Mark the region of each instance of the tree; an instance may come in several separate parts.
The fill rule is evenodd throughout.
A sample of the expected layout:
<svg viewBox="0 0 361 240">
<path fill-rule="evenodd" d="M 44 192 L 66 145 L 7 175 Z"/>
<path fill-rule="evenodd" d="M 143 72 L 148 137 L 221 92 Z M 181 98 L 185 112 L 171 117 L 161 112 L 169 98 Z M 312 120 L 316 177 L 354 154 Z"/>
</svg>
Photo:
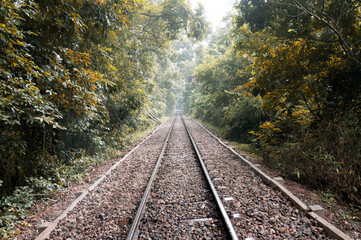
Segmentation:
<svg viewBox="0 0 361 240">
<path fill-rule="evenodd" d="M 100 151 L 107 143 L 119 146 L 126 144 L 131 132 L 140 125 L 143 110 L 150 104 L 148 100 L 155 84 L 150 80 L 153 74 L 154 56 L 168 47 L 168 43 L 177 38 L 182 30 L 199 39 L 204 35 L 205 22 L 201 10 L 193 11 L 187 1 L 176 0 L 153 2 L 134 0 L 128 1 L 118 0 L 112 1 L 90 0 L 69 1 L 65 0 L 48 1 L 42 0 L 30 0 L 28 1 L 1 1 L 0 6 L 0 85 L 0 126 L 3 130 L 0 137 L 0 179 L 4 181 L 0 194 L 7 194 L 13 190 L 15 186 L 25 184 L 28 176 L 50 176 L 55 166 L 69 163 L 73 152 L 84 151 L 88 154 L 92 155 Z"/>
<path fill-rule="evenodd" d="M 246 91 L 244 86 L 248 81 L 251 76 L 251 65 L 250 58 L 246 55 L 239 55 L 233 50 L 234 42 L 230 37 L 231 17 L 225 19 L 225 28 L 220 28 L 210 38 L 208 53 L 194 71 L 194 79 L 188 82 L 185 101 L 185 111 L 190 114 L 220 129 L 223 136 L 232 140 L 236 140 L 248 143 L 250 139 L 249 131 L 255 130 L 265 117 L 264 113 L 261 109 L 261 105 L 259 99 L 253 96 Z"/>
<path fill-rule="evenodd" d="M 272 118 L 260 126 L 260 130 L 255 135 L 266 159 L 273 159 L 272 164 L 277 165 L 315 187 L 334 189 L 342 199 L 352 200 L 358 197 L 359 192 L 357 184 L 361 178 L 360 172 L 351 170 L 359 167 L 361 162 L 355 150 L 359 144 L 353 141 L 361 136 L 356 125 L 360 118 L 360 66 L 361 47 L 359 42 L 360 34 L 360 1 L 320 1 L 274 0 L 270 1 L 258 0 L 243 0 L 237 6 L 238 12 L 234 34 L 237 44 L 237 53 L 249 55 L 253 62 L 253 77 L 246 86 L 252 93 L 262 99 L 263 107 L 272 113 Z M 343 149 L 342 153 L 335 149 Z M 349 147 L 345 147 L 345 141 Z"/>
</svg>

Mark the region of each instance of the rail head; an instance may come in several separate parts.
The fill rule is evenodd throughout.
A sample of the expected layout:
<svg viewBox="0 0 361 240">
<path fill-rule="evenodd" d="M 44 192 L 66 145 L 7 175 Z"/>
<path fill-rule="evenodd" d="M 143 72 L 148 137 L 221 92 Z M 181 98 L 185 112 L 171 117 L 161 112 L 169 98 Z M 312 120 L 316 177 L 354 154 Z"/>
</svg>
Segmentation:
<svg viewBox="0 0 361 240">
<path fill-rule="evenodd" d="M 176 116 L 175 116 L 166 138 L 163 144 L 163 146 L 156 163 L 151 176 L 148 182 L 147 186 L 140 203 L 136 214 L 129 231 L 126 240 L 133 240 L 137 238 L 137 230 L 139 226 L 143 214 L 146 207 L 146 203 L 153 184 L 154 180 L 156 176 L 163 157 L 165 150 L 175 123 Z"/>
<path fill-rule="evenodd" d="M 340 230 L 331 223 L 321 217 L 314 212 L 310 211 L 309 207 L 308 207 L 300 200 L 289 191 L 283 186 L 275 181 L 269 176 L 240 154 L 231 147 L 226 144 L 209 130 L 201 124 L 191 118 L 192 121 L 203 129 L 211 136 L 219 142 L 220 144 L 242 160 L 242 162 L 249 166 L 252 169 L 259 175 L 266 185 L 270 185 L 273 181 L 275 187 L 283 194 L 301 211 L 302 211 L 317 222 L 321 226 L 325 229 L 328 235 L 336 239 L 347 240 L 352 239 L 346 234 Z"/>
<path fill-rule="evenodd" d="M 235 240 L 239 239 L 231 221 L 220 198 L 208 172 L 208 171 L 201 156 L 197 146 L 186 124 L 182 114 L 181 113 L 181 118 L 192 144 L 195 151 L 198 159 L 202 168 L 203 173 L 205 176 L 207 180 L 207 182 L 212 191 L 212 193 L 216 201 L 217 205 L 218 208 L 221 214 L 221 218 L 224 225 L 229 239 Z"/>
<path fill-rule="evenodd" d="M 134 152 L 141 146 L 156 132 L 162 127 L 164 123 L 162 123 L 158 126 L 146 137 L 125 155 L 113 165 L 108 170 L 105 174 L 99 177 L 98 180 L 86 189 L 83 190 L 83 193 L 76 198 L 54 221 L 50 222 L 46 222 L 45 227 L 36 237 L 35 240 L 41 240 L 48 239 L 53 230 L 55 229 L 60 221 L 67 216 L 68 213 L 74 209 L 76 205 L 84 199 L 86 195 L 97 186 L 115 169 L 123 162 Z"/>
</svg>

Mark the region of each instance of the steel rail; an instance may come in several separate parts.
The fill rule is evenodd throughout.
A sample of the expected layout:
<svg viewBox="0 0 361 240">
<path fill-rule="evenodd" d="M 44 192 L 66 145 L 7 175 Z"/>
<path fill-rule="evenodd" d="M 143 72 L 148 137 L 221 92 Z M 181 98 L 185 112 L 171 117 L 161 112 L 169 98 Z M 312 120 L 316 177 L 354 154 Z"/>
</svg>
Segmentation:
<svg viewBox="0 0 361 240">
<path fill-rule="evenodd" d="M 223 223 L 226 227 L 228 238 L 233 240 L 237 240 L 239 239 L 233 226 L 222 202 L 217 192 L 215 187 L 212 182 L 211 178 L 207 170 L 199 151 L 195 142 L 183 118 L 182 114 L 181 113 L 181 118 L 182 120 L 189 137 L 191 141 L 200 163 L 204 174 L 207 180 L 207 182 L 212 191 L 213 196 L 216 200 L 217 206 L 221 214 L 221 218 Z"/>
<path fill-rule="evenodd" d="M 166 138 L 163 145 L 161 152 L 158 158 L 147 186 L 142 198 L 135 217 L 127 236 L 126 240 L 131 240 L 136 239 L 137 235 L 137 230 L 142 217 L 149 194 L 153 183 L 157 173 L 163 157 L 166 147 L 170 137 L 170 135 L 173 129 L 175 121 L 177 116 L 175 116 Z"/>
</svg>

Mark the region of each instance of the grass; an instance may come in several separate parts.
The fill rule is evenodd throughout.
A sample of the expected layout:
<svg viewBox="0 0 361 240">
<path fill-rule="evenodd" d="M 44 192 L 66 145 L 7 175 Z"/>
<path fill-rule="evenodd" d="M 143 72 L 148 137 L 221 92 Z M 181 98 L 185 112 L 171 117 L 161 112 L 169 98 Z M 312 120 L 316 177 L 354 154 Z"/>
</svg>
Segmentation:
<svg viewBox="0 0 361 240">
<path fill-rule="evenodd" d="M 231 146 L 242 152 L 246 153 L 253 156 L 256 156 L 256 149 L 250 144 L 235 142 L 230 142 Z"/>
<path fill-rule="evenodd" d="M 0 200 L 0 239 L 12 239 L 14 235 L 20 233 L 18 226 L 28 226 L 27 219 L 31 208 L 39 202 L 49 202 L 53 200 L 47 197 L 50 195 L 56 198 L 56 193 L 58 190 L 62 190 L 70 186 L 69 181 L 76 183 L 80 183 L 86 178 L 88 169 L 105 164 L 110 159 L 118 157 L 124 150 L 124 149 L 117 147 L 108 147 L 105 151 L 91 157 L 87 156 L 83 153 L 81 157 L 77 158 L 74 156 L 71 166 L 58 166 L 58 168 L 53 170 L 58 173 L 51 178 L 45 178 L 41 177 L 37 178 L 29 178 L 29 186 L 18 187 L 13 194 L 1 199 Z M 153 131 L 156 126 L 155 123 L 143 129 L 133 133 L 130 141 L 127 145 L 129 146 L 131 143 L 143 138 Z M 40 194 L 43 198 L 37 198 Z M 0 187 L 2 182 L 0 180 Z"/>
<path fill-rule="evenodd" d="M 252 144 L 242 143 L 241 142 L 229 141 L 226 139 L 224 140 L 227 140 L 230 145 L 239 151 L 252 156 L 253 157 L 257 157 L 256 150 Z M 218 128 L 210 124 L 202 122 L 203 126 L 204 126 L 218 137 L 224 138 L 224 137 L 220 128 Z"/>
<path fill-rule="evenodd" d="M 164 116 L 158 119 L 163 123 L 164 122 L 165 122 L 170 119 L 170 116 Z"/>
<path fill-rule="evenodd" d="M 140 139 L 145 137 L 153 131 L 156 127 L 156 126 L 157 125 L 153 124 L 151 125 L 147 128 L 143 130 L 137 131 L 133 134 L 133 141 L 131 142 L 134 142 Z"/>
</svg>

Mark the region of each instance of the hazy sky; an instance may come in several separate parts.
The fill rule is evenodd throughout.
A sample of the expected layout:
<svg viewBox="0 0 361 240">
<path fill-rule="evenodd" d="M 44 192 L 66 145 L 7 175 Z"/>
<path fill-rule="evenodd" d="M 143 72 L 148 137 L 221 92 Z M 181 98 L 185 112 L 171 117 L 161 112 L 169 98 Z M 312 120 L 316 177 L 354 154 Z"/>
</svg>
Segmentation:
<svg viewBox="0 0 361 240">
<path fill-rule="evenodd" d="M 202 4 L 205 8 L 207 19 L 209 21 L 212 23 L 212 27 L 214 30 L 216 26 L 220 23 L 222 19 L 226 14 L 228 12 L 232 10 L 234 0 L 190 0 L 191 4 L 194 6 L 196 6 L 198 2 L 202 3 Z"/>
</svg>

